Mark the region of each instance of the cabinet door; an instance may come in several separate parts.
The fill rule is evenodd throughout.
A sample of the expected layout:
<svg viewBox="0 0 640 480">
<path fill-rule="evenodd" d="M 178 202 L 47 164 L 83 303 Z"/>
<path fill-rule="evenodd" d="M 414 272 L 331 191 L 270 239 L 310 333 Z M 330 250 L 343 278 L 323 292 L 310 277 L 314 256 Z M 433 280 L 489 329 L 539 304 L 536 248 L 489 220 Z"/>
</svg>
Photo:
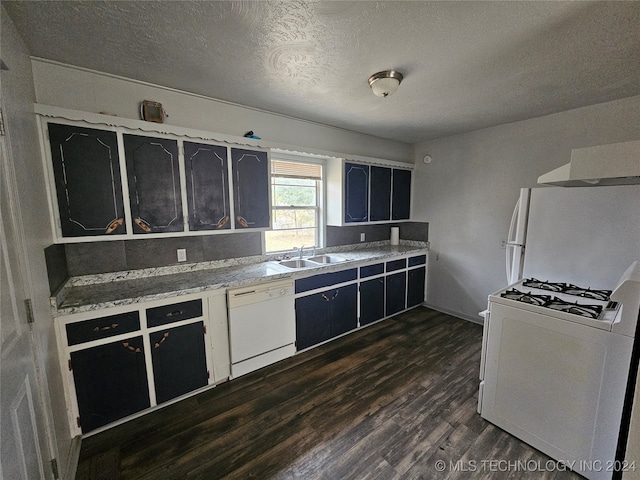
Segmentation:
<svg viewBox="0 0 640 480">
<path fill-rule="evenodd" d="M 328 305 L 329 301 L 327 296 L 323 293 L 318 293 L 298 298 L 295 300 L 296 320 L 296 348 L 299 351 L 329 339 L 331 336 L 331 329 L 328 315 L 329 309 Z"/>
<path fill-rule="evenodd" d="M 262 228 L 270 226 L 270 210 L 269 197 L 270 181 L 268 157 L 266 152 L 237 149 L 231 149 L 235 216 L 234 221 L 235 228 L 241 229 L 246 228 Z"/>
<path fill-rule="evenodd" d="M 385 316 L 385 310 L 384 277 L 368 280 L 360 283 L 360 326 L 365 325 L 381 319 Z"/>
<path fill-rule="evenodd" d="M 409 170 L 393 169 L 393 184 L 392 207 L 392 220 L 404 220 L 410 218 L 411 181 L 411 171 Z"/>
<path fill-rule="evenodd" d="M 327 291 L 325 294 L 329 299 L 329 317 L 331 328 L 331 338 L 350 331 L 357 327 L 357 284 L 354 283 Z"/>
<path fill-rule="evenodd" d="M 391 199 L 392 169 L 385 167 L 370 166 L 370 175 L 370 221 L 379 221 L 390 220 L 391 216 Z"/>
<path fill-rule="evenodd" d="M 124 140 L 130 201 L 133 220 L 133 228 L 135 234 L 184 231 L 177 142 L 173 140 L 131 135 L 124 135 Z"/>
<path fill-rule="evenodd" d="M 126 228 L 124 222 L 124 211 L 117 140 L 116 132 L 49 123 L 48 127 L 62 235 L 68 237 L 124 234 Z"/>
<path fill-rule="evenodd" d="M 171 328 L 150 334 L 151 348 L 156 398 L 158 404 L 205 386 L 208 382 L 204 336 L 204 322 L 197 322 L 192 324 Z"/>
<path fill-rule="evenodd" d="M 388 316 L 399 312 L 405 309 L 406 285 L 406 273 L 405 271 L 386 276 L 386 315 Z"/>
<path fill-rule="evenodd" d="M 409 270 L 408 275 L 407 302 L 407 308 L 409 308 L 421 304 L 424 300 L 425 279 L 426 269 L 424 266 L 416 269 Z"/>
<path fill-rule="evenodd" d="M 362 222 L 368 221 L 369 187 L 369 166 L 350 163 L 344 163 L 344 169 L 345 183 L 344 187 L 345 211 L 345 223 Z"/>
<path fill-rule="evenodd" d="M 226 147 L 221 146 L 184 142 L 184 153 L 189 219 L 189 229 L 193 231 L 227 229 L 231 228 L 229 198 L 227 151 Z"/>
<path fill-rule="evenodd" d="M 81 432 L 86 433 L 107 424 L 150 407 L 143 341 L 142 337 L 138 336 L 130 339 L 90 348 L 71 353 L 71 362 L 80 418 Z"/>
</svg>

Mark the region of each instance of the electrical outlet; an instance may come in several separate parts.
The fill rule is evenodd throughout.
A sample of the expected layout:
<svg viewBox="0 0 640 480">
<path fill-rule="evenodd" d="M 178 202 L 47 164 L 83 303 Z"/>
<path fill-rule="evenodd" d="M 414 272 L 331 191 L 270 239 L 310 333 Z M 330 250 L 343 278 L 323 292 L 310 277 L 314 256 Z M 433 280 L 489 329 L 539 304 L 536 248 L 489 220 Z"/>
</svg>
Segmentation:
<svg viewBox="0 0 640 480">
<path fill-rule="evenodd" d="M 186 249 L 177 249 L 177 258 L 178 262 L 185 262 L 187 259 L 186 253 Z"/>
<path fill-rule="evenodd" d="M 364 232 L 360 234 L 360 241 L 363 242 L 365 241 L 365 234 Z"/>
<path fill-rule="evenodd" d="M 506 249 L 506 245 L 507 241 L 505 240 L 500 240 L 500 249 Z"/>
</svg>

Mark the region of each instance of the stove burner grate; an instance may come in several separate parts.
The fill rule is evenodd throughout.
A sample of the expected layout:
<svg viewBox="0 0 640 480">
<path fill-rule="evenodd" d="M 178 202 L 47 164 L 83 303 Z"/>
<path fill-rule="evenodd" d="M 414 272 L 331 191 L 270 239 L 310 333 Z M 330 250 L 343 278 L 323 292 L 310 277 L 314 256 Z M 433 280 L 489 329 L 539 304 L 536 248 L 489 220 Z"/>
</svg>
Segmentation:
<svg viewBox="0 0 640 480">
<path fill-rule="evenodd" d="M 598 319 L 604 308 L 600 305 L 594 305 L 573 303 L 565 301 L 557 297 L 553 297 L 546 295 L 533 294 L 519 291 L 513 288 L 501 293 L 501 297 L 517 301 L 568 313 L 578 315 L 589 318 Z"/>
<path fill-rule="evenodd" d="M 551 296 L 547 295 L 540 295 L 522 292 L 516 289 L 511 289 L 501 294 L 501 297 L 509 299 L 516 300 L 521 302 L 539 306 L 543 306 L 551 300 Z"/>
<path fill-rule="evenodd" d="M 590 299 L 602 301 L 608 301 L 612 291 L 610 290 L 600 290 L 580 287 L 570 284 L 558 282 L 541 281 L 534 278 L 530 278 L 523 281 L 522 286 L 544 290 L 559 293 L 563 293 L 568 295 L 577 296 Z"/>
<path fill-rule="evenodd" d="M 585 298 L 603 301 L 608 301 L 612 292 L 611 290 L 593 290 L 589 288 L 584 288 L 569 284 L 563 292 L 569 295 L 579 296 Z"/>
<path fill-rule="evenodd" d="M 596 319 L 599 317 L 602 312 L 603 307 L 600 305 L 590 305 L 567 302 L 556 297 L 552 301 L 545 305 L 545 307 L 556 310 L 578 315 L 585 317 Z"/>
<path fill-rule="evenodd" d="M 566 285 L 565 283 L 561 283 L 545 281 L 541 281 L 534 278 L 529 279 L 525 279 L 522 285 L 528 287 L 551 291 L 561 293 L 559 292 L 563 292 Z"/>
</svg>

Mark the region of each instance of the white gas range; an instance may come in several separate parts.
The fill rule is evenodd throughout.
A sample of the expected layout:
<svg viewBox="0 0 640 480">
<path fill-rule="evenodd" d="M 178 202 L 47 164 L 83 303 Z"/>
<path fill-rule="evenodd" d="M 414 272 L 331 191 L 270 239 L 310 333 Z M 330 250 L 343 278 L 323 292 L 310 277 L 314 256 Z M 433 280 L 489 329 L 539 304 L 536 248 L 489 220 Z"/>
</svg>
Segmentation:
<svg viewBox="0 0 640 480">
<path fill-rule="evenodd" d="M 633 357 L 640 302 L 640 262 L 636 261 L 626 271 L 613 291 L 590 289 L 555 281 L 541 281 L 531 278 L 522 280 L 489 296 L 489 307 L 485 321 L 481 362 L 478 412 L 486 419 L 590 479 L 610 479 L 616 467 L 624 467 L 623 459 L 616 456 L 620 434 L 629 376 L 637 359 Z"/>
</svg>

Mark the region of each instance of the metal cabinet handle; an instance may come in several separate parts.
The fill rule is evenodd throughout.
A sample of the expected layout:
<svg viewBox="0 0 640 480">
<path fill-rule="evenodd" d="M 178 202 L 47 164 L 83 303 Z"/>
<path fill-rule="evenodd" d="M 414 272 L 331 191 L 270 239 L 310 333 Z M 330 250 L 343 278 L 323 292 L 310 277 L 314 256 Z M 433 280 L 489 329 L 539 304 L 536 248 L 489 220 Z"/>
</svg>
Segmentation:
<svg viewBox="0 0 640 480">
<path fill-rule="evenodd" d="M 337 299 L 337 297 L 339 293 L 339 289 L 336 289 L 335 293 L 331 299 L 333 301 L 336 297 Z"/>
<path fill-rule="evenodd" d="M 154 348 L 158 348 L 162 345 L 161 344 L 165 342 L 169 335 L 169 332 L 165 332 L 162 337 L 160 341 L 155 343 L 154 346 Z"/>
<path fill-rule="evenodd" d="M 328 302 L 331 300 L 323 293 L 321 295 L 324 300 Z"/>
<path fill-rule="evenodd" d="M 92 330 L 96 332 L 105 331 L 116 328 L 120 325 L 116 323 L 113 324 L 100 327 L 97 326 Z"/>
<path fill-rule="evenodd" d="M 184 312 L 181 310 L 175 310 L 177 311 L 168 312 L 165 316 L 169 318 L 173 318 L 171 317 L 182 315 Z"/>
<path fill-rule="evenodd" d="M 135 347 L 131 345 L 127 342 L 123 342 L 122 344 L 124 348 L 130 351 L 135 353 L 139 353 L 141 352 L 141 348 L 139 347 Z"/>
<path fill-rule="evenodd" d="M 249 227 L 249 224 L 245 218 L 241 216 L 237 216 L 236 218 L 239 224 L 243 227 Z"/>
</svg>

